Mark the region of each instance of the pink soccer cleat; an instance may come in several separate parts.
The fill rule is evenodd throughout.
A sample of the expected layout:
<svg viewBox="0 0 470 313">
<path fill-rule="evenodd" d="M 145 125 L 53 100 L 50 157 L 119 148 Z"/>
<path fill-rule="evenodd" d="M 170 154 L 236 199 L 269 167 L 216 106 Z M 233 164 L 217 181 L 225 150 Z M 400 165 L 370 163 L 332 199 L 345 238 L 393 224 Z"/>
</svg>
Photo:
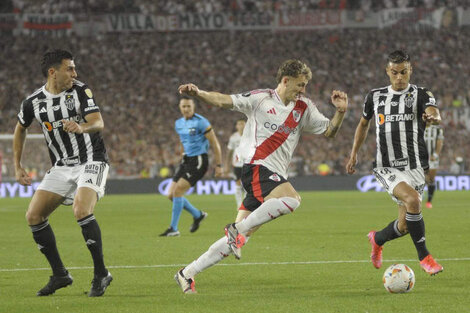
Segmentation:
<svg viewBox="0 0 470 313">
<path fill-rule="evenodd" d="M 367 236 L 368 236 L 370 244 L 371 244 L 371 261 L 374 267 L 378 269 L 382 266 L 382 251 L 383 247 L 376 244 L 375 239 L 375 237 L 376 231 L 370 231 Z"/>
<path fill-rule="evenodd" d="M 432 207 L 433 207 L 431 202 L 427 201 L 429 202 L 426 202 L 425 206 L 427 207 L 425 208 L 432 209 Z"/>
<path fill-rule="evenodd" d="M 423 270 L 432 276 L 433 275 L 435 275 L 443 271 L 443 266 L 442 266 L 434 260 L 432 256 L 429 253 L 424 259 L 420 261 L 420 265 Z"/>
</svg>

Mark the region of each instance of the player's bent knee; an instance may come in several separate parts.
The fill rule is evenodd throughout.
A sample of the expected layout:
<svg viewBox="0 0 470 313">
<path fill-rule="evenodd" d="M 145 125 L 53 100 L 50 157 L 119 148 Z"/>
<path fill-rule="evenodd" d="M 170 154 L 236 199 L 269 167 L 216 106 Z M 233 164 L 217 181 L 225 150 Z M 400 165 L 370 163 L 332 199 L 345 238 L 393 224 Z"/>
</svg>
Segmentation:
<svg viewBox="0 0 470 313">
<path fill-rule="evenodd" d="M 26 220 L 29 226 L 30 225 L 36 225 L 41 223 L 47 218 L 45 217 L 44 217 L 34 211 L 30 209 L 29 208 L 25 215 Z"/>
<path fill-rule="evenodd" d="M 81 202 L 74 201 L 73 210 L 75 219 L 78 220 L 83 218 L 93 213 L 93 208 L 91 205 Z"/>
<path fill-rule="evenodd" d="M 291 197 L 282 197 L 278 199 L 284 204 L 282 211 L 285 214 L 293 212 L 300 206 L 300 202 L 297 198 Z"/>
<path fill-rule="evenodd" d="M 407 208 L 407 212 L 414 213 L 419 213 L 421 210 L 421 202 L 418 196 L 410 196 L 405 199 L 406 206 Z"/>
<path fill-rule="evenodd" d="M 187 191 L 189 189 L 185 188 L 176 188 L 171 196 L 174 197 L 183 197 Z"/>
</svg>

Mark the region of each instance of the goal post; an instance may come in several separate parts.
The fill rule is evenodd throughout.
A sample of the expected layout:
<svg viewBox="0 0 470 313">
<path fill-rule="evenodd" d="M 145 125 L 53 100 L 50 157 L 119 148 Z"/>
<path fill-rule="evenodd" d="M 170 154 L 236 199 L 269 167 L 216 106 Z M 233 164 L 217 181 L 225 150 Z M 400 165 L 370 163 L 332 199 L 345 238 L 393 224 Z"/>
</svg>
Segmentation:
<svg viewBox="0 0 470 313">
<path fill-rule="evenodd" d="M 22 160 L 22 164 L 34 180 L 42 178 L 47 170 L 50 168 L 50 163 L 49 154 L 46 146 L 44 143 L 44 135 L 41 133 L 27 133 L 25 146 L 23 150 Z M 7 180 L 14 180 L 15 178 L 13 152 L 13 142 L 14 134 L 4 134 L 0 134 L 0 182 Z"/>
</svg>

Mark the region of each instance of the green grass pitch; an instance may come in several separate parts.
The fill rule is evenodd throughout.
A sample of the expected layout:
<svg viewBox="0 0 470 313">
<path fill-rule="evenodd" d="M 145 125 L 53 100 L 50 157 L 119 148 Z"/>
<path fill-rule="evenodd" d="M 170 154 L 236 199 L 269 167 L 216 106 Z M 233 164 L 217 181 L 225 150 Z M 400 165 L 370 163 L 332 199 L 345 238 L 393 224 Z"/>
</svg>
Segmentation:
<svg viewBox="0 0 470 313">
<path fill-rule="evenodd" d="M 438 192 L 431 210 L 423 208 L 426 230 L 427 245 L 431 252 L 444 266 L 444 273 L 431 277 L 420 270 L 415 249 L 409 236 L 385 244 L 383 269 L 377 270 L 368 261 L 370 250 L 366 235 L 370 229 L 381 229 L 397 216 L 396 206 L 386 193 L 332 192 L 301 192 L 303 202 L 296 212 L 264 225 L 243 249 L 242 259 L 238 261 L 232 256 L 196 277 L 197 295 L 184 295 L 172 278 L 177 270 L 199 256 L 217 239 L 223 236 L 223 227 L 234 219 L 236 212 L 233 196 L 187 196 L 196 207 L 207 211 L 209 215 L 196 233 L 190 234 L 188 229 L 193 219 L 184 211 L 180 221 L 181 238 L 162 238 L 157 236 L 169 225 L 171 208 L 170 200 L 158 195 L 131 195 L 107 196 L 97 204 L 95 213 L 103 234 L 105 261 L 115 278 L 102 298 L 88 298 L 85 293 L 89 290 L 92 277 L 92 261 L 70 207 L 60 207 L 50 218 L 62 258 L 74 278 L 74 285 L 57 291 L 53 296 L 39 298 L 34 295 L 47 281 L 50 274 L 47 262 L 36 246 L 24 218 L 29 199 L 0 199 L 0 312 L 10 313 L 19 312 L 114 312 L 325 312 L 427 312 L 470 312 L 470 251 L 469 247 L 470 195 L 469 191 L 455 192 Z M 395 295 L 387 293 L 382 284 L 382 272 L 392 263 L 405 263 L 415 271 L 416 284 L 412 293 Z"/>
</svg>

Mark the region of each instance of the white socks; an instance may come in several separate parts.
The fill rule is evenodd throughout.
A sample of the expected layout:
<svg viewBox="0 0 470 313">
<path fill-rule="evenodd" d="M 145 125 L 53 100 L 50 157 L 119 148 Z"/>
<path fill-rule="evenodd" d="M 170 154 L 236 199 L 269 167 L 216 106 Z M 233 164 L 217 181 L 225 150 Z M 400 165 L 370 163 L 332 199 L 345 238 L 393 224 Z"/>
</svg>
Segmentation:
<svg viewBox="0 0 470 313">
<path fill-rule="evenodd" d="M 301 203 L 296 199 L 291 197 L 282 197 L 280 198 L 272 198 L 266 201 L 247 217 L 235 225 L 239 232 L 244 235 L 253 227 L 261 225 L 274 219 L 282 215 L 288 214 L 294 211 Z"/>
<path fill-rule="evenodd" d="M 227 238 L 228 237 L 224 236 L 210 246 L 208 250 L 202 255 L 200 257 L 184 268 L 183 273 L 184 277 L 190 278 L 194 277 L 194 276 L 207 268 L 212 266 L 219 262 L 230 254 L 231 250 L 227 242 Z"/>
<path fill-rule="evenodd" d="M 291 197 L 283 197 L 281 198 L 273 198 L 266 201 L 245 219 L 236 224 L 238 231 L 244 235 L 252 228 L 263 224 L 283 215 L 293 212 L 301 203 L 296 199 Z M 208 268 L 216 264 L 231 254 L 231 250 L 227 242 L 227 237 L 224 236 L 210 246 L 208 250 L 197 259 L 183 269 L 183 275 L 187 278 L 192 278 L 199 273 Z M 246 237 L 246 242 L 248 241 L 249 237 Z"/>
<path fill-rule="evenodd" d="M 237 205 L 237 209 L 240 208 L 241 205 L 245 195 L 245 192 L 242 186 L 236 185 L 235 190 L 235 197 Z"/>
<path fill-rule="evenodd" d="M 227 242 L 228 240 L 226 236 L 224 236 L 210 246 L 208 250 L 197 259 L 183 269 L 183 273 L 184 277 L 188 278 L 192 278 L 199 273 L 208 268 L 216 264 L 232 253 L 232 252 Z M 250 237 L 246 237 L 245 245 L 247 243 Z"/>
</svg>

